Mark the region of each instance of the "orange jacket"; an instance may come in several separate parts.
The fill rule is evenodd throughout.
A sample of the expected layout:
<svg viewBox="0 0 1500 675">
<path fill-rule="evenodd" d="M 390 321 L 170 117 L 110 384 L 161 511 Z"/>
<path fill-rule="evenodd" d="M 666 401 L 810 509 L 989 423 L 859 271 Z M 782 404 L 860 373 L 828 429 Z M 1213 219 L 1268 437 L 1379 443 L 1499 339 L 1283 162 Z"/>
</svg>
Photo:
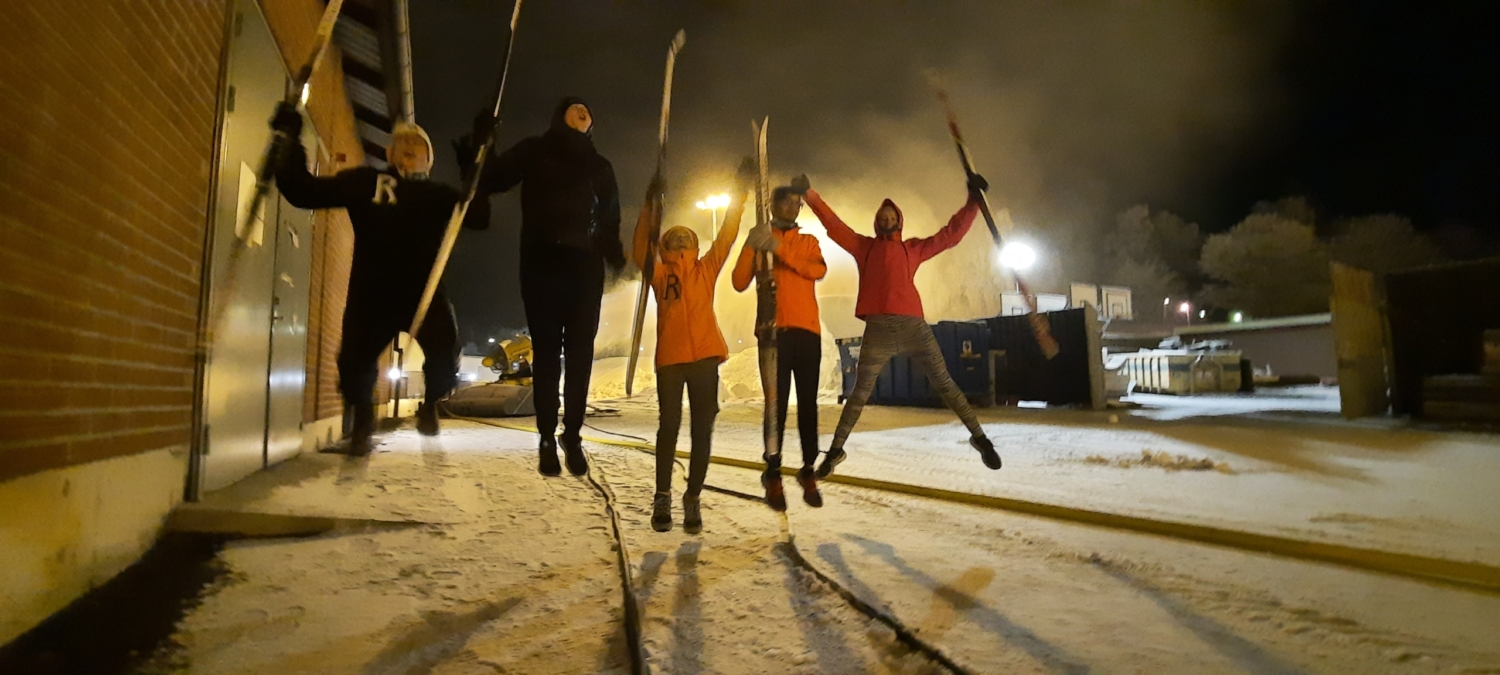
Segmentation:
<svg viewBox="0 0 1500 675">
<path fill-rule="evenodd" d="M 657 368 L 712 358 L 722 362 L 727 359 L 728 350 L 714 313 L 715 282 L 726 262 L 739 230 L 739 224 L 744 207 L 744 197 L 738 197 L 729 206 L 723 225 L 707 254 L 699 259 L 697 250 L 661 251 L 658 243 L 659 258 L 651 282 L 658 308 L 656 359 Z M 636 228 L 632 257 L 638 267 L 644 268 L 651 234 L 651 209 L 649 200 L 642 208 Z"/>
<path fill-rule="evenodd" d="M 775 264 L 773 271 L 777 283 L 776 326 L 782 328 L 799 328 L 820 335 L 820 319 L 814 284 L 826 275 L 827 267 L 817 239 L 813 236 L 801 233 L 797 227 L 781 230 L 773 227 L 772 231 L 781 242 L 775 253 Z M 732 284 L 737 291 L 745 291 L 754 277 L 754 251 L 747 246 L 742 249 L 732 274 Z"/>
</svg>

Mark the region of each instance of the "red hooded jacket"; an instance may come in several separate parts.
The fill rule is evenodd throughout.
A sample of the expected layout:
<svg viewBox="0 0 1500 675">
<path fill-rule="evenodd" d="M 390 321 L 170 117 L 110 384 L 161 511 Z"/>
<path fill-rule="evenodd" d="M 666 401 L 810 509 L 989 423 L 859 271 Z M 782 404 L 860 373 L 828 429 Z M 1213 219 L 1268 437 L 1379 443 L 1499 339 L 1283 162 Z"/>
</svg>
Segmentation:
<svg viewBox="0 0 1500 675">
<path fill-rule="evenodd" d="M 978 203 L 971 198 L 938 233 L 929 238 L 901 240 L 899 227 L 904 226 L 904 217 L 893 201 L 887 199 L 881 204 L 890 206 L 897 212 L 898 230 L 894 238 L 877 238 L 856 233 L 836 215 L 814 190 L 808 190 L 806 202 L 825 227 L 831 239 L 855 258 L 859 271 L 859 289 L 855 313 L 860 319 L 879 314 L 888 314 L 924 317 L 922 303 L 914 283 L 914 275 L 922 263 L 959 243 L 971 226 L 978 212 Z"/>
</svg>

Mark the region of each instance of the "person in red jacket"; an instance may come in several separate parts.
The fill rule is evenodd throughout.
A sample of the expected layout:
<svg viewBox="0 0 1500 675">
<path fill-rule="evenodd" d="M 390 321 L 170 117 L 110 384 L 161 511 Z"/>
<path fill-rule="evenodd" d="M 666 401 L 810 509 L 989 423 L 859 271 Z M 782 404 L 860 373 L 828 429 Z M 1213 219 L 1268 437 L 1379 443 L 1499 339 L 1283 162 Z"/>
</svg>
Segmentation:
<svg viewBox="0 0 1500 675">
<path fill-rule="evenodd" d="M 922 304 L 913 279 L 920 264 L 958 244 L 971 226 L 979 210 L 980 194 L 988 185 L 980 175 L 971 174 L 968 181 L 969 200 L 936 235 L 928 238 L 902 240 L 903 215 L 890 198 L 883 201 L 875 219 L 875 238 L 856 233 L 838 217 L 815 190 L 807 189 L 807 203 L 827 230 L 830 238 L 854 257 L 859 270 L 859 288 L 855 314 L 866 323 L 858 362 L 855 388 L 846 401 L 827 456 L 817 470 L 818 477 L 825 478 L 846 456 L 844 445 L 875 386 L 882 369 L 897 354 L 912 354 L 925 371 L 931 384 L 972 433 L 970 443 L 980 454 L 986 467 L 1000 469 L 1002 462 L 961 390 L 949 374 L 936 338 L 924 317 Z"/>
<path fill-rule="evenodd" d="M 691 447 L 687 488 L 683 495 L 683 530 L 692 534 L 702 530 L 699 497 L 709 462 L 712 431 L 718 408 L 718 366 L 727 359 L 728 349 L 714 314 L 715 284 L 738 234 L 746 196 L 756 177 L 754 161 L 748 159 L 741 165 L 736 193 L 726 213 L 724 223 L 707 254 L 700 258 L 697 235 L 683 226 L 670 227 L 661 238 L 659 261 L 650 280 L 658 307 L 656 365 L 659 420 L 656 448 L 656 486 L 651 524 L 657 532 L 669 531 L 672 525 L 670 483 L 682 413 L 682 390 L 687 388 L 691 410 Z M 636 228 L 632 256 L 636 265 L 644 270 L 652 235 L 651 206 L 664 187 L 654 180 L 648 189 Z"/>
<path fill-rule="evenodd" d="M 818 453 L 817 397 L 822 355 L 819 310 L 814 290 L 815 283 L 826 275 L 827 269 L 817 238 L 800 231 L 795 221 L 803 205 L 806 176 L 773 190 L 770 227 L 755 227 L 750 234 L 733 271 L 732 281 L 736 291 L 745 292 L 754 276 L 754 253 L 772 252 L 776 260 L 773 272 L 777 284 L 776 299 L 777 399 L 776 432 L 778 440 L 784 436 L 789 399 L 794 375 L 799 401 L 798 426 L 804 464 L 798 475 L 805 503 L 813 507 L 822 507 L 822 499 L 816 483 L 814 468 Z M 768 502 L 776 511 L 786 510 L 780 471 L 781 456 L 765 457 L 767 469 L 763 476 Z"/>
</svg>

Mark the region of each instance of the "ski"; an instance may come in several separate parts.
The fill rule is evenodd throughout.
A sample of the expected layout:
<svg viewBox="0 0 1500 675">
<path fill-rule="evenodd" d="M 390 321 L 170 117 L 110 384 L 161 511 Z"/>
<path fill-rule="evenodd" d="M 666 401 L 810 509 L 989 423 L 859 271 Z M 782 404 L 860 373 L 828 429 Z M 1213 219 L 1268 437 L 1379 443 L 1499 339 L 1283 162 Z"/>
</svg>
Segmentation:
<svg viewBox="0 0 1500 675">
<path fill-rule="evenodd" d="M 236 232 L 245 233 L 244 237 L 236 237 L 220 277 L 224 280 L 224 287 L 219 293 L 226 301 L 217 303 L 207 324 L 208 332 L 205 342 L 211 345 L 213 332 L 222 318 L 222 313 L 230 303 L 226 300 L 234 296 L 236 287 L 236 270 L 245 250 L 249 247 L 249 233 L 269 193 L 271 183 L 277 170 L 285 158 L 289 144 L 298 141 L 279 130 L 273 130 L 272 136 L 263 152 L 257 169 L 255 189 L 243 222 L 237 224 Z M 310 78 L 324 59 L 332 40 L 333 32 L 344 0 L 329 0 L 314 32 L 313 49 L 309 58 L 298 71 L 285 95 L 284 103 L 305 106 L 308 99 Z"/>
<path fill-rule="evenodd" d="M 764 396 L 763 433 L 764 441 L 764 454 L 769 467 L 773 458 L 779 467 L 781 438 L 777 431 L 776 416 L 778 392 L 777 385 L 776 315 L 777 303 L 777 286 L 774 274 L 774 254 L 765 252 L 755 255 L 755 268 L 757 306 L 754 332 L 757 339 L 760 373 Z M 755 194 L 757 227 L 768 227 L 771 219 L 771 191 L 768 174 L 767 135 L 768 116 L 758 124 L 752 121 L 752 129 L 755 140 L 758 171 L 757 189 Z"/>
<path fill-rule="evenodd" d="M 657 240 L 660 234 L 664 206 L 661 193 L 653 196 L 650 239 L 642 271 L 641 285 L 638 292 L 633 320 L 631 346 L 627 362 L 625 392 L 627 397 L 633 396 L 633 382 L 641 351 L 641 344 L 649 296 L 652 291 L 651 283 L 654 273 Z M 659 129 L 659 150 L 654 180 L 659 182 L 663 176 L 667 147 L 671 94 L 676 57 L 685 43 L 685 31 L 679 29 L 670 44 L 666 62 L 662 106 Z"/>
<path fill-rule="evenodd" d="M 1037 342 L 1045 358 L 1049 360 L 1058 355 L 1060 349 L 1058 344 L 1051 334 L 1049 322 L 1045 316 L 1038 313 L 1036 300 L 1020 275 L 1016 270 L 1010 270 L 1027 307 L 1027 315 Z M 956 114 L 945 90 L 936 87 L 937 96 L 944 109 L 950 134 L 954 142 L 966 176 L 975 174 L 971 156 L 962 137 L 958 124 Z M 997 249 L 1003 248 L 1004 243 L 993 216 L 987 194 L 981 190 L 980 209 Z"/>
<path fill-rule="evenodd" d="M 522 0 L 515 0 L 500 70 L 490 101 L 490 109 L 492 114 L 489 134 L 477 150 L 472 173 L 464 186 L 462 200 L 455 207 L 422 295 L 407 333 L 414 339 L 423 323 L 444 272 L 463 221 L 470 204 L 476 195 L 484 164 L 493 146 L 500 113 L 500 108 L 510 66 L 516 31 Z"/>
</svg>

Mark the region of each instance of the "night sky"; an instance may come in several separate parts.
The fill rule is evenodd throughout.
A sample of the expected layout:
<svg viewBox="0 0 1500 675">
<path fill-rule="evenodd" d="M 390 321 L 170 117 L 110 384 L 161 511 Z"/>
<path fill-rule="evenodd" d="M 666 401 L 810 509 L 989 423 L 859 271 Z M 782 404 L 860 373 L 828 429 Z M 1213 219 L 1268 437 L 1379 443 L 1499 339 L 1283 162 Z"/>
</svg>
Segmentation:
<svg viewBox="0 0 1500 675">
<path fill-rule="evenodd" d="M 1500 174 L 1500 60 L 1492 33 L 1498 22 L 1488 3 L 1297 2 L 1081 3 L 906 2 L 902 3 L 534 2 L 524 4 L 500 131 L 502 146 L 542 131 L 557 99 L 573 93 L 590 101 L 596 117 L 595 142 L 619 176 L 627 235 L 654 163 L 665 51 L 676 29 L 688 31 L 674 86 L 667 223 L 708 221 L 692 202 L 726 187 L 738 158 L 751 151 L 749 121 L 769 115 L 772 174 L 781 182 L 802 171 L 853 225 L 864 226 L 883 195 L 897 197 L 912 219 L 944 217 L 963 202 L 963 179 L 925 72 L 944 75 L 995 205 L 1009 208 L 1016 223 L 1059 247 L 1087 247 L 1118 212 L 1140 202 L 1176 213 L 1214 233 L 1233 226 L 1259 201 L 1294 195 L 1308 196 L 1323 219 L 1394 212 L 1435 233 L 1473 227 L 1494 234 Z M 457 183 L 451 139 L 463 133 L 493 87 L 511 0 L 458 0 L 410 4 L 417 116 L 439 147 L 435 178 Z M 447 278 L 467 340 L 524 324 L 517 283 L 518 197 L 495 196 L 491 230 L 463 233 Z"/>
</svg>

